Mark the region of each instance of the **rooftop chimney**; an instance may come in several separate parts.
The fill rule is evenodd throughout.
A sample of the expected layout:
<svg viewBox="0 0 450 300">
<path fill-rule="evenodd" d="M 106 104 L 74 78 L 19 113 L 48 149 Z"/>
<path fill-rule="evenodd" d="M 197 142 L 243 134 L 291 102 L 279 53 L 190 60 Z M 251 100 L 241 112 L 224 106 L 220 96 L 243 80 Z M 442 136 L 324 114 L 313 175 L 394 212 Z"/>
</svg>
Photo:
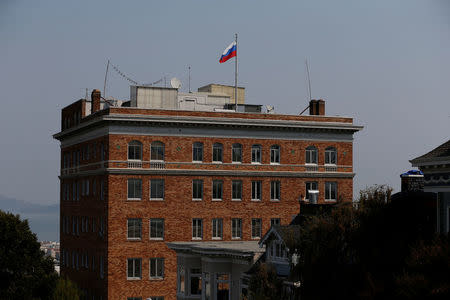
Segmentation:
<svg viewBox="0 0 450 300">
<path fill-rule="evenodd" d="M 320 100 L 310 100 L 309 108 L 310 110 L 310 115 L 320 115 L 324 116 L 325 114 L 325 101 L 322 99 L 318 99 Z"/>
<path fill-rule="evenodd" d="M 94 89 L 91 94 L 91 114 L 92 114 L 100 110 L 100 104 L 101 94 L 100 90 Z"/>
<path fill-rule="evenodd" d="M 424 187 L 424 176 L 422 172 L 418 170 L 411 170 L 407 172 L 400 175 L 401 179 L 401 191 L 404 192 L 419 191 L 423 191 Z"/>
</svg>

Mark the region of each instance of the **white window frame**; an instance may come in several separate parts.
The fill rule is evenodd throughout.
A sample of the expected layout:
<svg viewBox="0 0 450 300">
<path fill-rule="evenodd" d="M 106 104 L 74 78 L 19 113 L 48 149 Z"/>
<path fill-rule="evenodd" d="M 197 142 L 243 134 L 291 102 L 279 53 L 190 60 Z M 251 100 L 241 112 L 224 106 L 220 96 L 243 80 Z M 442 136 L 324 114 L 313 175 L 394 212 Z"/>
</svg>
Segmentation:
<svg viewBox="0 0 450 300">
<path fill-rule="evenodd" d="M 152 280 L 160 280 L 164 279 L 164 258 L 160 257 L 149 258 L 149 279 Z M 154 270 L 156 274 L 152 276 L 152 261 L 154 261 L 155 269 L 157 270 Z M 159 268 L 157 267 L 161 267 L 161 274 L 157 274 Z"/>
<path fill-rule="evenodd" d="M 132 141 L 130 141 L 127 146 L 127 160 L 130 161 L 142 161 L 143 153 L 143 145 L 140 141 L 134 140 Z M 140 154 L 140 158 L 130 158 L 130 147 L 139 147 Z M 102 161 L 104 159 L 103 155 L 102 157 Z M 102 144 L 101 144 L 102 146 L 104 145 Z M 102 152 L 103 154 L 103 151 Z"/>
<path fill-rule="evenodd" d="M 163 142 L 159 141 L 153 141 L 150 145 L 150 161 L 159 162 L 164 162 L 165 158 L 165 145 Z M 162 148 L 162 159 L 154 159 L 153 156 L 154 150 L 155 148 L 156 156 L 158 156 L 158 149 L 161 148 Z"/>
<path fill-rule="evenodd" d="M 138 201 L 142 200 L 142 179 L 136 178 L 128 178 L 127 181 L 127 200 L 134 201 Z M 130 199 L 129 195 L 130 181 L 133 181 L 140 182 L 140 194 L 141 194 L 139 198 L 135 197 L 131 197 Z M 135 188 L 135 186 L 133 183 L 133 188 Z"/>
<path fill-rule="evenodd" d="M 165 230 L 165 219 L 161 218 L 151 218 L 149 221 L 149 239 L 152 240 L 164 240 Z M 154 230 L 156 230 L 156 233 L 161 225 L 162 227 L 162 236 L 160 237 L 152 237 L 152 227 L 154 226 L 158 227 Z M 155 222 L 153 226 L 152 225 L 152 221 L 154 221 Z"/>
<path fill-rule="evenodd" d="M 150 179 L 149 184 L 149 197 L 150 201 L 162 201 L 164 200 L 165 188 L 165 181 L 164 179 L 156 178 L 152 178 L 154 179 Z M 152 196 L 152 182 L 154 183 L 158 182 L 162 182 L 162 197 L 158 197 L 154 198 Z"/>
<path fill-rule="evenodd" d="M 215 143 L 213 144 L 212 153 L 212 162 L 215 163 L 223 163 L 223 144 L 219 143 Z M 215 160 L 215 155 L 216 151 L 220 151 L 220 160 Z"/>
<path fill-rule="evenodd" d="M 212 201 L 222 201 L 223 199 L 223 180 L 213 180 L 212 185 Z M 215 183 L 220 184 L 220 198 L 214 197 L 215 189 Z"/>
<path fill-rule="evenodd" d="M 330 202 L 336 202 L 337 200 L 337 193 L 338 195 L 337 186 L 337 182 L 325 182 L 325 201 Z M 333 186 L 334 186 L 335 196 L 335 198 L 330 198 L 330 197 L 332 193 Z"/>
<path fill-rule="evenodd" d="M 231 188 L 232 196 L 232 201 L 242 201 L 243 188 L 243 184 L 242 180 L 232 180 L 232 190 Z M 236 196 L 240 196 L 239 198 L 235 198 L 235 193 L 241 194 Z M 241 187 L 239 189 L 235 191 L 235 186 Z"/>
<path fill-rule="evenodd" d="M 326 165 L 335 166 L 337 163 L 337 151 L 335 147 L 328 147 L 325 149 L 325 153 L 324 164 Z M 334 153 L 334 162 L 332 162 L 333 155 Z"/>
<path fill-rule="evenodd" d="M 203 180 L 199 179 L 193 179 L 192 182 L 192 201 L 202 201 L 203 199 L 204 194 L 203 191 Z M 197 196 L 199 195 L 194 195 L 194 186 L 198 185 L 199 183 L 200 185 L 200 189 L 201 197 L 199 198 L 193 196 Z"/>
<path fill-rule="evenodd" d="M 252 201 L 261 201 L 262 199 L 262 181 L 252 181 L 251 200 Z M 259 193 L 259 198 L 258 196 Z"/>
<path fill-rule="evenodd" d="M 243 149 L 242 144 L 238 143 L 234 143 L 232 146 L 232 150 L 231 155 L 232 159 L 232 163 L 237 164 L 241 164 L 243 159 Z M 234 155 L 235 149 L 238 150 L 240 150 L 239 154 L 240 156 L 240 160 L 233 160 L 235 159 Z"/>
<path fill-rule="evenodd" d="M 141 280 L 142 278 L 142 258 L 127 258 L 127 267 L 126 272 L 127 276 L 127 280 Z M 134 276 L 138 274 L 136 274 L 136 262 L 139 262 L 139 276 Z M 132 263 L 132 270 L 133 276 L 129 276 L 129 274 L 130 260 Z M 102 256 L 100 258 L 102 261 Z"/>
<path fill-rule="evenodd" d="M 279 181 L 271 181 L 270 184 L 270 190 L 271 196 L 270 194 L 271 201 L 276 201 L 276 202 L 281 200 L 281 182 Z M 278 198 L 277 195 L 274 194 L 278 194 Z"/>
<path fill-rule="evenodd" d="M 251 238 L 254 239 L 260 239 L 262 236 L 262 219 L 260 218 L 252 218 L 251 221 Z M 257 235 L 253 234 L 258 230 L 259 230 L 259 234 Z M 259 225 L 259 228 L 256 226 Z"/>
<path fill-rule="evenodd" d="M 308 146 L 305 150 L 305 164 L 308 165 L 317 165 L 318 163 L 318 151 L 317 147 L 310 145 L 312 146 Z M 315 162 L 311 162 L 311 160 L 315 160 Z M 315 154 L 314 155 L 314 156 L 311 155 Z M 310 160 L 310 162 L 307 161 Z"/>
<path fill-rule="evenodd" d="M 309 195 L 308 191 L 311 190 L 318 190 L 318 182 L 316 181 L 307 181 L 309 182 L 305 182 L 305 200 L 309 201 Z M 310 186 L 310 189 L 308 189 L 308 186 Z"/>
<path fill-rule="evenodd" d="M 261 164 L 262 160 L 262 146 L 260 145 L 252 145 L 251 154 L 251 164 Z M 259 155 L 259 160 L 258 158 Z"/>
<path fill-rule="evenodd" d="M 204 152 L 204 147 L 203 143 L 199 142 L 194 142 L 192 146 L 192 161 L 196 163 L 200 163 L 203 162 Z M 198 160 L 198 154 L 199 152 L 201 156 L 201 160 Z"/>
<path fill-rule="evenodd" d="M 223 238 L 223 219 L 221 218 L 213 218 L 212 221 L 212 239 L 215 240 L 222 240 Z M 217 233 L 221 232 L 220 233 L 220 234 Z"/>
<path fill-rule="evenodd" d="M 192 240 L 202 240 L 203 238 L 203 219 L 199 218 L 193 218 L 192 221 Z M 197 231 L 200 230 L 200 232 Z M 193 224 L 196 223 L 198 224 Z M 199 235 L 201 236 L 198 236 Z"/>
<path fill-rule="evenodd" d="M 140 218 L 128 218 L 127 221 L 127 240 L 141 240 L 142 238 L 142 219 Z M 130 221 L 138 221 L 139 229 L 139 237 L 130 237 L 130 226 L 134 226 L 131 224 L 130 225 Z M 136 226 L 136 224 L 133 225 Z"/>
<path fill-rule="evenodd" d="M 279 165 L 281 161 L 281 147 L 278 145 L 272 145 L 270 149 L 270 164 Z"/>
<path fill-rule="evenodd" d="M 231 233 L 232 239 L 242 239 L 242 219 L 240 218 L 232 218 L 231 227 Z M 234 233 L 239 233 L 238 235 Z M 238 231 L 236 230 L 239 229 Z M 235 224 L 236 223 L 238 224 Z"/>
</svg>

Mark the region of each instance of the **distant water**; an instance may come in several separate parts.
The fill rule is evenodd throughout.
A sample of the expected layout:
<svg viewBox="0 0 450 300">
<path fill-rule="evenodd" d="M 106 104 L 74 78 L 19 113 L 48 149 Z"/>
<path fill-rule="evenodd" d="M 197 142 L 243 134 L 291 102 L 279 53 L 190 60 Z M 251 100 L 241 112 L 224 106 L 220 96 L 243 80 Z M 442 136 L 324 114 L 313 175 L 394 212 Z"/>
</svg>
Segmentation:
<svg viewBox="0 0 450 300">
<path fill-rule="evenodd" d="M 0 209 L 15 214 L 19 214 L 21 219 L 28 219 L 31 231 L 36 234 L 39 241 L 45 240 L 52 241 L 59 241 L 59 204 L 45 205 L 35 204 L 7 197 L 0 195 Z"/>
</svg>

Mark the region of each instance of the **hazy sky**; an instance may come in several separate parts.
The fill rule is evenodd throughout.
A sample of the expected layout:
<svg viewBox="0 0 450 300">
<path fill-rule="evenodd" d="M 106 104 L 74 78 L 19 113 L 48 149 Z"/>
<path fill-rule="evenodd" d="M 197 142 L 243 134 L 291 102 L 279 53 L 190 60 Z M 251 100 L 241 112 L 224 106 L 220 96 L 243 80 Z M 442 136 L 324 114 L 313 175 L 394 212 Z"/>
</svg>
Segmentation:
<svg viewBox="0 0 450 300">
<path fill-rule="evenodd" d="M 412 0 L 396 1 L 298 1 L 193 1 L 80 1 L 44 0 L 38 1 L 0 0 L 0 185 L 0 194 L 35 203 L 56 203 L 59 196 L 59 143 L 51 138 L 60 128 L 60 109 L 84 96 L 86 87 L 102 89 L 107 58 L 131 78 L 143 83 L 153 82 L 164 76 L 181 78 L 186 91 L 188 65 L 192 66 L 192 89 L 211 83 L 234 84 L 234 62 L 219 64 L 218 59 L 224 48 L 232 42 L 236 31 L 239 36 L 239 85 L 246 86 L 246 103 L 273 104 L 278 113 L 298 113 L 307 106 L 304 59 L 308 58 L 311 70 L 312 97 L 325 99 L 327 115 L 353 116 L 356 124 L 365 126 L 364 130 L 356 134 L 354 143 L 355 191 L 372 184 L 390 184 L 398 191 L 400 184 L 399 174 L 411 168 L 409 160 L 434 148 L 450 138 L 450 1 L 416 1 Z M 107 94 L 116 98 L 129 98 L 129 83 L 110 71 Z"/>
</svg>

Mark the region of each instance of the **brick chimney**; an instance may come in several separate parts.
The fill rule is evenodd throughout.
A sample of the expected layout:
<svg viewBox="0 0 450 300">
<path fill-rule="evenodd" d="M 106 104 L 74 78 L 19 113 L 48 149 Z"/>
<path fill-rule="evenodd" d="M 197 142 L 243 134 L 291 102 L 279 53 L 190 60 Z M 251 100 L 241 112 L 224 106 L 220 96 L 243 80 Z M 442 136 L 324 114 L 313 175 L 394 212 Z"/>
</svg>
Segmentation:
<svg viewBox="0 0 450 300">
<path fill-rule="evenodd" d="M 318 108 L 318 115 L 324 116 L 325 114 L 325 101 L 323 99 L 319 99 L 317 102 Z"/>
<path fill-rule="evenodd" d="M 92 114 L 100 110 L 100 104 L 101 94 L 100 90 L 94 89 L 91 94 L 91 114 Z"/>
<path fill-rule="evenodd" d="M 419 191 L 423 191 L 424 187 L 424 176 L 422 172 L 418 170 L 411 170 L 409 171 L 404 173 L 400 175 L 401 179 L 401 191 L 404 192 Z"/>
<path fill-rule="evenodd" d="M 317 115 L 318 113 L 317 100 L 310 100 L 309 109 L 310 113 L 308 114 L 313 115 Z"/>
<path fill-rule="evenodd" d="M 318 99 L 320 100 L 310 100 L 309 108 L 310 110 L 310 115 L 320 115 L 324 116 L 325 114 L 325 101 L 322 99 Z"/>
</svg>

